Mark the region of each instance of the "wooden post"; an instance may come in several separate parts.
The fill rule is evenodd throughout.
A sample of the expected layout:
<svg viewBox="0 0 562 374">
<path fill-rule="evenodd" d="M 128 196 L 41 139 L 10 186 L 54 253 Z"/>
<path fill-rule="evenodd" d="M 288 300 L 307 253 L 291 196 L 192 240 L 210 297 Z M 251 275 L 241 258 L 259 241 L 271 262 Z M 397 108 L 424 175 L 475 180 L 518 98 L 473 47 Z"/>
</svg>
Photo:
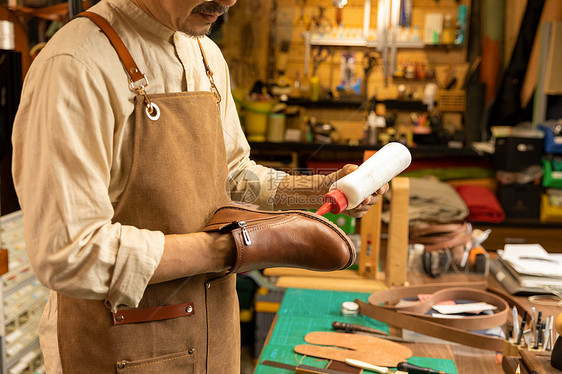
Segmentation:
<svg viewBox="0 0 562 374">
<path fill-rule="evenodd" d="M 409 178 L 401 177 L 395 177 L 391 183 L 390 221 L 388 228 L 388 241 L 386 257 L 386 282 L 387 286 L 401 286 L 406 283 L 409 227 L 408 211 L 409 201 Z"/>
<path fill-rule="evenodd" d="M 374 278 L 376 278 L 379 265 L 380 246 L 381 226 L 382 200 L 382 196 L 378 203 L 373 207 L 362 217 L 360 222 L 361 248 L 359 258 L 359 276 L 365 276 L 370 275 Z"/>
<path fill-rule="evenodd" d="M 359 258 L 359 267 L 358 271 L 360 276 L 365 276 L 370 275 L 371 277 L 376 279 L 379 266 L 380 247 L 381 227 L 382 201 L 382 196 L 378 203 L 367 212 L 361 219 L 360 224 L 361 248 Z M 376 153 L 376 151 L 365 151 L 363 162 Z"/>
</svg>

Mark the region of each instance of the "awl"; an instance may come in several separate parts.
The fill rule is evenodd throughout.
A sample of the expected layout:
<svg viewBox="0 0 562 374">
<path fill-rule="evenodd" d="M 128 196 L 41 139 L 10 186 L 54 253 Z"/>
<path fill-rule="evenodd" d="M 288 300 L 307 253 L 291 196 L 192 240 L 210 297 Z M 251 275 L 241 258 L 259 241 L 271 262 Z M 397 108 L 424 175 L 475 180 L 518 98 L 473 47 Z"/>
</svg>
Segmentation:
<svg viewBox="0 0 562 374">
<path fill-rule="evenodd" d="M 405 339 L 399 337 L 389 336 L 386 332 L 365 326 L 360 325 L 356 324 L 345 323 L 341 322 L 335 321 L 332 324 L 333 329 L 346 332 L 347 333 L 353 333 L 360 332 L 372 334 L 376 337 L 392 341 L 404 343 L 414 343 L 413 341 L 409 341 Z"/>
<path fill-rule="evenodd" d="M 336 330 L 342 330 L 348 333 L 353 332 L 365 332 L 378 335 L 383 335 L 387 336 L 389 334 L 384 331 L 365 326 L 361 325 L 334 321 L 331 326 Z"/>
</svg>

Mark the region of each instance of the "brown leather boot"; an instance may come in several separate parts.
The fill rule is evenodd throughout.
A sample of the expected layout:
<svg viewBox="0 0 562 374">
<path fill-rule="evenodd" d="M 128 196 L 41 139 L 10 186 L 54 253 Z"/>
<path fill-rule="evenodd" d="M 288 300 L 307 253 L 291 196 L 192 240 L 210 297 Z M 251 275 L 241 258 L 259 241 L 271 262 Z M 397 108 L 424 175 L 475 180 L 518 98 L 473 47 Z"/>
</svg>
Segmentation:
<svg viewBox="0 0 562 374">
<path fill-rule="evenodd" d="M 353 264 L 356 254 L 353 244 L 344 232 L 329 220 L 314 213 L 296 210 L 286 211 L 262 211 L 239 206 L 226 206 L 218 209 L 202 231 L 232 232 L 237 248 L 236 261 L 231 272 L 241 272 L 272 267 L 295 267 L 318 271 L 331 271 L 344 269 Z"/>
</svg>

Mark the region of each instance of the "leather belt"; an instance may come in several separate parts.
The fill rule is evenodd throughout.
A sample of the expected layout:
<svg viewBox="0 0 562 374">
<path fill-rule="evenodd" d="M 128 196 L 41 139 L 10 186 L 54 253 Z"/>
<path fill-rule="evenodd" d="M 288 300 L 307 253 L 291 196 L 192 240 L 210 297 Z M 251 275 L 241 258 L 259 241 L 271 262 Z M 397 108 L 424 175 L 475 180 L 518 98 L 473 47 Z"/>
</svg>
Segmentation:
<svg viewBox="0 0 562 374">
<path fill-rule="evenodd" d="M 453 248 L 457 246 L 464 246 L 471 238 L 471 229 L 470 231 L 468 225 L 465 221 L 464 223 L 452 224 L 431 224 L 412 226 L 410 229 L 410 235 L 409 242 L 413 244 L 417 243 L 424 244 L 426 252 L 444 249 Z"/>
<path fill-rule="evenodd" d="M 478 348 L 496 351 L 503 351 L 505 343 L 504 339 L 471 332 L 471 330 L 482 330 L 502 325 L 507 321 L 509 308 L 515 305 L 519 311 L 525 311 L 523 307 L 509 296 L 501 291 L 489 288 L 485 282 L 476 283 L 458 283 L 428 284 L 406 287 L 398 287 L 374 293 L 369 298 L 369 304 L 360 300 L 356 300 L 360 307 L 360 313 L 369 317 L 396 327 L 402 328 L 445 340 Z M 486 302 L 497 307 L 495 314 L 453 318 L 444 318 L 434 317 L 425 314 L 439 301 L 458 299 L 480 302 Z M 430 298 L 404 306 L 397 304 L 401 299 L 415 298 L 420 294 L 431 294 Z"/>
<path fill-rule="evenodd" d="M 113 314 L 113 321 L 115 325 L 133 323 L 146 322 L 176 318 L 195 314 L 193 302 L 188 303 L 147 308 L 140 308 L 121 310 Z"/>
</svg>

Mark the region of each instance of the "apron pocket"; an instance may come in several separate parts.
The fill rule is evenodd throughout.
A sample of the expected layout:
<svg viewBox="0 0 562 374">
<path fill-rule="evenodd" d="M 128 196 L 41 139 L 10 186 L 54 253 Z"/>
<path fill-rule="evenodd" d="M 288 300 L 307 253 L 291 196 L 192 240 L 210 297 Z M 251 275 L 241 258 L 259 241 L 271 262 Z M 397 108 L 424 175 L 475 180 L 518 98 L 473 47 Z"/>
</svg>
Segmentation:
<svg viewBox="0 0 562 374">
<path fill-rule="evenodd" d="M 190 350 L 172 354 L 165 355 L 147 359 L 132 361 L 121 361 L 116 364 L 117 372 L 119 374 L 137 374 L 156 373 L 177 374 L 181 373 L 185 374 L 194 372 L 195 360 L 195 349 L 190 349 Z"/>
</svg>

